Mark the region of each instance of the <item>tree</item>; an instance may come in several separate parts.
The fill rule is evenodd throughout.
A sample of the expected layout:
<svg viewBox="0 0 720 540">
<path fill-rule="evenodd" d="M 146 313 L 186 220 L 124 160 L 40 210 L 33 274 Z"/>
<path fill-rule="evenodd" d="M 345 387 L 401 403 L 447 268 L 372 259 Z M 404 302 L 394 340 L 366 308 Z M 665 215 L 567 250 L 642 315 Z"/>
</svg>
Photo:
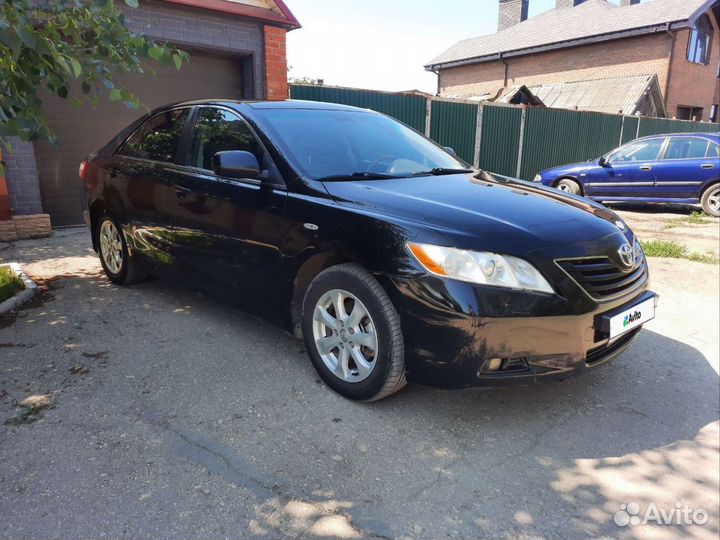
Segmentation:
<svg viewBox="0 0 720 540">
<path fill-rule="evenodd" d="M 124 103 L 128 108 L 137 108 L 141 105 L 138 99 L 118 81 L 118 76 L 130 73 L 153 72 L 152 62 L 174 66 L 179 70 L 189 58 L 186 52 L 162 43 L 158 43 L 129 31 L 126 27 L 124 14 L 117 8 L 115 0 L 0 0 L 0 146 L 8 146 L 9 137 L 18 137 L 27 141 L 42 139 L 54 142 L 54 137 L 43 114 L 41 96 L 43 92 L 50 92 L 78 107 L 87 102 L 94 107 L 105 93 L 110 100 Z M 137 8 L 138 0 L 123 0 L 131 8 Z"/>
</svg>

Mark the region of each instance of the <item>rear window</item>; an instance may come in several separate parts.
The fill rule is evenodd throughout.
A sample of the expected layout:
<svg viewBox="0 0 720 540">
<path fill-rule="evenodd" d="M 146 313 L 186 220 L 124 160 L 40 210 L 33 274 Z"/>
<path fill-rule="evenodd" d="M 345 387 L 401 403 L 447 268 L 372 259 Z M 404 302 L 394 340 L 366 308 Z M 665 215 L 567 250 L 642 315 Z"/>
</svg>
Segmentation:
<svg viewBox="0 0 720 540">
<path fill-rule="evenodd" d="M 677 137 L 673 137 L 670 141 L 664 159 L 668 160 L 681 159 L 701 159 L 706 156 L 709 140 L 699 138 Z"/>
<path fill-rule="evenodd" d="M 177 109 L 164 112 L 154 116 L 130 136 L 120 148 L 117 153 L 125 156 L 164 162 L 174 162 L 177 155 L 178 147 L 189 113 L 190 109 Z"/>
</svg>

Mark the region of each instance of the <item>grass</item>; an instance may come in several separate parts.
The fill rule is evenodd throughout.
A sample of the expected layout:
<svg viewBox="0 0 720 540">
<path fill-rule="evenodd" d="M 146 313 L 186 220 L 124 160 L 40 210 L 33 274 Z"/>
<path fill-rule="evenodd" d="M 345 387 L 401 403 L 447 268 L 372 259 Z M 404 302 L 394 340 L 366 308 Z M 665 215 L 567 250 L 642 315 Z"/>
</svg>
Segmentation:
<svg viewBox="0 0 720 540">
<path fill-rule="evenodd" d="M 0 303 L 11 297 L 17 292 L 23 288 L 22 282 L 9 267 L 0 267 Z"/>
<path fill-rule="evenodd" d="M 647 257 L 655 257 L 680 258 L 708 264 L 720 264 L 720 259 L 712 255 L 702 254 L 688 251 L 687 247 L 672 241 L 653 240 L 649 241 L 641 241 L 641 245 Z"/>
<path fill-rule="evenodd" d="M 711 222 L 711 218 L 702 212 L 694 211 L 687 216 L 683 216 L 675 219 L 667 223 L 664 227 L 664 229 L 669 229 L 674 228 L 681 225 L 701 225 L 706 224 Z"/>
</svg>

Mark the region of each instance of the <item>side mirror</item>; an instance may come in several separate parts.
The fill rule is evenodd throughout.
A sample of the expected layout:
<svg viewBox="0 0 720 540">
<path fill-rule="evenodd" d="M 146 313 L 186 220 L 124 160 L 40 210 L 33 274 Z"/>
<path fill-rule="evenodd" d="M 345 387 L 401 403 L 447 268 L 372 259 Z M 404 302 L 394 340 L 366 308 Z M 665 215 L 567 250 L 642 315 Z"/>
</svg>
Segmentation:
<svg viewBox="0 0 720 540">
<path fill-rule="evenodd" d="M 233 178 L 257 178 L 261 174 L 259 162 L 253 153 L 246 151 L 233 150 L 229 151 L 222 151 L 214 154 L 212 161 L 213 171 L 218 175 Z"/>
<path fill-rule="evenodd" d="M 601 156 L 598 161 L 598 165 L 602 167 L 604 167 L 608 165 L 608 163 L 605 157 L 606 156 Z"/>
<path fill-rule="evenodd" d="M 443 147 L 446 152 L 454 157 L 457 157 L 457 155 L 453 148 L 451 147 Z"/>
</svg>

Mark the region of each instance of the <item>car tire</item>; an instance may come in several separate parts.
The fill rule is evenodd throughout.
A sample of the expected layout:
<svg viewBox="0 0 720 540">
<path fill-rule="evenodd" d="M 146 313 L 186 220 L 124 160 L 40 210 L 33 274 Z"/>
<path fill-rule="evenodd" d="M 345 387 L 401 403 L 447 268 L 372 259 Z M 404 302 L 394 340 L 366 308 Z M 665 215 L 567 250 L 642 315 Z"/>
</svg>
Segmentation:
<svg viewBox="0 0 720 540">
<path fill-rule="evenodd" d="M 582 195 L 582 191 L 581 187 L 579 183 L 575 181 L 570 179 L 565 178 L 558 181 L 555 187 L 561 191 L 572 194 L 577 195 Z"/>
<path fill-rule="evenodd" d="M 701 205 L 704 212 L 709 215 L 715 217 L 720 217 L 720 184 L 715 184 L 707 188 L 703 194 L 701 200 Z"/>
<path fill-rule="evenodd" d="M 98 219 L 95 225 L 95 235 L 101 264 L 104 271 L 109 280 L 118 285 L 130 285 L 139 282 L 146 278 L 146 273 L 138 267 L 137 262 L 128 249 L 122 230 L 118 222 L 106 213 Z"/>
<path fill-rule="evenodd" d="M 342 396 L 356 401 L 377 401 L 401 389 L 406 384 L 405 371 L 404 346 L 399 317 L 389 297 L 377 280 L 357 264 L 345 263 L 327 269 L 317 275 L 309 285 L 304 298 L 302 312 L 302 324 L 304 340 L 313 365 L 325 383 Z M 342 303 L 339 314 L 336 308 L 338 301 Z"/>
</svg>

